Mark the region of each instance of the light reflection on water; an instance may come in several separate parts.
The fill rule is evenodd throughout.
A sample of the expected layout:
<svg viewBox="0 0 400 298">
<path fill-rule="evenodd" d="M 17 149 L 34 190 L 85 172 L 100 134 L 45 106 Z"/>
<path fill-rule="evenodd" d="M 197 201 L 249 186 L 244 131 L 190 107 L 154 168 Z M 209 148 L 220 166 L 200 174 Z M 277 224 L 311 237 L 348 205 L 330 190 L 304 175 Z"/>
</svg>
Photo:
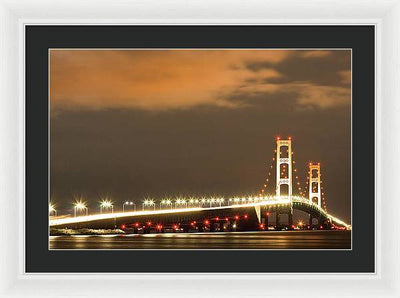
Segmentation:
<svg viewBox="0 0 400 298">
<path fill-rule="evenodd" d="M 351 249 L 351 231 L 269 231 L 267 232 L 229 232 L 174 234 L 175 233 L 155 234 L 148 234 L 140 235 L 136 234 L 120 235 L 103 235 L 99 236 L 85 235 L 63 236 L 50 236 L 50 249 Z"/>
</svg>

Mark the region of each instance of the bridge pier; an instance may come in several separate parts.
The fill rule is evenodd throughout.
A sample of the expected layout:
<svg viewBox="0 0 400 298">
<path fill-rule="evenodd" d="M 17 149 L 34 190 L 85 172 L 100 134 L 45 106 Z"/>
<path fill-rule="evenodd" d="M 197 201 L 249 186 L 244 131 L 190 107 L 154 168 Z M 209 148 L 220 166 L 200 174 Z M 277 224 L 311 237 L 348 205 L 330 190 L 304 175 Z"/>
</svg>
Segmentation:
<svg viewBox="0 0 400 298">
<path fill-rule="evenodd" d="M 276 227 L 279 227 L 280 225 L 280 214 L 277 210 L 276 215 Z"/>
<path fill-rule="evenodd" d="M 209 231 L 211 232 L 215 232 L 215 222 L 210 222 L 210 226 Z"/>
<path fill-rule="evenodd" d="M 289 229 L 291 229 L 293 224 L 293 215 L 291 211 L 289 211 L 288 214 L 288 219 Z"/>
<path fill-rule="evenodd" d="M 223 220 L 221 220 L 218 222 L 219 226 L 219 232 L 223 232 L 224 230 L 224 225 L 225 221 Z"/>
</svg>

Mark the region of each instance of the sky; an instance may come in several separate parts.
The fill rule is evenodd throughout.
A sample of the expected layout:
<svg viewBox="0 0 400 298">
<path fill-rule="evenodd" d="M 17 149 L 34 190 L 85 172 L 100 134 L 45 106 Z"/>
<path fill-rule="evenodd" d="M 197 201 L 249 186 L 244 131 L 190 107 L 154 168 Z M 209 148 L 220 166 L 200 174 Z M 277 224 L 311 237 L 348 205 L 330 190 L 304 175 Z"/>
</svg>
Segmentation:
<svg viewBox="0 0 400 298">
<path fill-rule="evenodd" d="M 217 195 L 224 196 L 258 194 L 268 174 L 275 148 L 275 138 L 292 136 L 292 147 L 301 184 L 305 185 L 308 162 L 321 162 L 322 177 L 328 212 L 350 222 L 351 214 L 351 51 L 345 50 L 202 50 L 50 50 L 50 161 L 51 199 L 61 212 L 68 212 L 75 197 L 82 196 L 89 204 L 89 208 L 96 209 L 102 197 L 110 196 L 119 210 L 126 199 L 140 204 L 145 197 L 160 199 L 166 196 L 190 195 L 203 196 Z M 265 192 L 275 193 L 275 186 L 270 184 Z"/>
</svg>

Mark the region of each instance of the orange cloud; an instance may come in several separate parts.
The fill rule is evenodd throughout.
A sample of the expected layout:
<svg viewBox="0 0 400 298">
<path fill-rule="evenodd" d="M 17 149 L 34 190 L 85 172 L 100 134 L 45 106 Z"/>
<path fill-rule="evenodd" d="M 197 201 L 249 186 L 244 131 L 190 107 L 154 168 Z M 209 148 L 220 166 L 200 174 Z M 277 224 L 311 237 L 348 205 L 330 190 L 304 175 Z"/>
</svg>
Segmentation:
<svg viewBox="0 0 400 298">
<path fill-rule="evenodd" d="M 80 107 L 88 108 L 132 107 L 152 110 L 156 109 L 185 108 L 201 105 L 213 105 L 225 107 L 235 107 L 240 104 L 225 100 L 226 96 L 232 92 L 247 80 L 276 78 L 282 76 L 275 69 L 265 69 L 256 74 L 245 67 L 245 62 L 252 61 L 263 61 L 271 63 L 276 63 L 283 60 L 289 53 L 285 51 L 231 50 L 162 50 L 105 51 L 99 50 L 50 50 L 50 82 L 51 104 L 53 108 L 63 107 L 68 108 Z"/>
<path fill-rule="evenodd" d="M 298 104 L 305 107 L 314 106 L 322 108 L 328 108 L 336 106 L 342 106 L 348 104 L 350 101 L 351 96 L 350 92 L 350 88 L 341 87 L 333 86 L 321 86 L 309 84 L 303 84 L 294 84 L 290 87 L 297 91 L 299 95 L 297 99 Z"/>
<path fill-rule="evenodd" d="M 283 92 L 290 92 L 295 94 L 294 102 L 301 106 L 317 106 L 321 108 L 327 108 L 348 103 L 350 99 L 350 88 L 334 86 L 321 86 L 312 82 L 293 82 L 286 80 L 285 74 L 278 72 L 275 67 L 290 56 L 297 55 L 299 59 L 331 56 L 331 51 L 250 50 L 50 50 L 50 97 L 52 114 L 56 115 L 60 109 L 96 109 L 119 108 L 136 108 L 147 110 L 185 109 L 197 106 L 206 105 L 228 108 L 238 108 L 249 105 L 245 100 L 233 101 L 229 99 L 232 94 L 252 95 L 261 93 L 267 95 Z M 342 83 L 349 81 L 351 75 L 350 71 L 340 71 L 339 75 L 342 79 Z M 246 67 L 253 62 L 263 66 L 255 71 Z"/>
<path fill-rule="evenodd" d="M 323 50 L 305 50 L 302 52 L 302 56 L 308 58 L 319 58 L 329 56 L 331 53 L 331 51 Z"/>
<path fill-rule="evenodd" d="M 341 78 L 341 83 L 348 85 L 352 84 L 351 83 L 351 71 L 349 70 L 342 70 L 344 71 L 339 71 L 338 73 Z"/>
</svg>

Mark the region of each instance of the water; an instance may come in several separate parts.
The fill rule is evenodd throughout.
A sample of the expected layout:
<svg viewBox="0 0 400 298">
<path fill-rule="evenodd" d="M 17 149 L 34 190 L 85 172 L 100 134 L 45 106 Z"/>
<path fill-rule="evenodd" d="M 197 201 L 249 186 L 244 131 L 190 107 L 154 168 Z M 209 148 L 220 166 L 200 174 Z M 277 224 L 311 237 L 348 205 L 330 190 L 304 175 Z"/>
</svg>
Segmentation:
<svg viewBox="0 0 400 298">
<path fill-rule="evenodd" d="M 173 233 L 159 234 L 142 234 L 89 236 L 85 235 L 67 236 L 50 236 L 50 249 L 351 249 L 351 231 L 322 231 L 316 230 L 314 231 L 288 231 L 232 232 L 198 233 L 187 233 L 177 234 Z"/>
</svg>

